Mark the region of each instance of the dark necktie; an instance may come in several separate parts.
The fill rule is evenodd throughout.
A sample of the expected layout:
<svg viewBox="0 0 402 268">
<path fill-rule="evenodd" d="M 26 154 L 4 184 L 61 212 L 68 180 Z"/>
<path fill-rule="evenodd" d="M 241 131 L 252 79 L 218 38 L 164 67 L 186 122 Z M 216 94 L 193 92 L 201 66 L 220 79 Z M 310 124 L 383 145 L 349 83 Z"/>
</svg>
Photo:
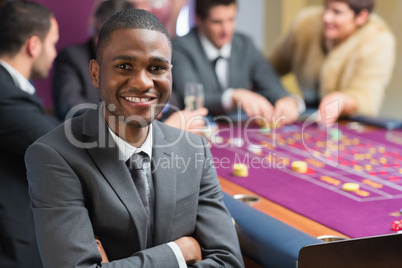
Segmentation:
<svg viewBox="0 0 402 268">
<path fill-rule="evenodd" d="M 149 221 L 147 228 L 148 229 L 147 242 L 147 247 L 150 247 L 152 244 L 152 217 L 150 205 L 146 187 L 147 183 L 147 179 L 144 173 L 144 162 L 149 162 L 149 157 L 144 153 L 142 152 L 137 154 L 133 154 L 129 160 L 127 160 L 126 164 L 128 168 L 133 180 L 146 212 L 148 217 Z"/>
<path fill-rule="evenodd" d="M 137 154 L 137 153 L 133 154 L 129 160 L 127 160 L 126 165 L 127 165 L 133 179 L 135 185 L 143 204 L 148 215 L 149 217 L 150 213 L 149 201 L 148 198 L 146 184 L 146 177 L 144 173 L 144 169 L 143 165 L 144 161 L 149 161 L 148 157 L 143 153 L 142 152 Z"/>
<path fill-rule="evenodd" d="M 221 59 L 223 59 L 223 57 L 221 57 L 220 55 L 212 61 L 213 69 L 216 70 L 216 66 L 217 62 Z"/>
<path fill-rule="evenodd" d="M 220 68 L 218 68 L 217 69 L 219 60 L 224 59 L 222 56 L 219 56 L 212 61 L 213 69 L 218 80 L 220 87 L 224 90 L 225 90 L 227 86 L 226 75 L 224 70 L 222 70 L 222 64 Z"/>
</svg>

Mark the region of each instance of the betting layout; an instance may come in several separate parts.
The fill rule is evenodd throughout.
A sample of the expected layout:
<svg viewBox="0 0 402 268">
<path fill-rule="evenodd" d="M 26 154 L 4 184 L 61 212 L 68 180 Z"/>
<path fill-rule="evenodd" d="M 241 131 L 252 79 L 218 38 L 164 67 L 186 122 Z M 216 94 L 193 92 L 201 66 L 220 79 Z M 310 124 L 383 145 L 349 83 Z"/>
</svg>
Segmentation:
<svg viewBox="0 0 402 268">
<path fill-rule="evenodd" d="M 401 147 L 388 145 L 363 136 L 359 136 L 345 127 L 326 129 L 321 128 L 316 125 L 304 127 L 300 125 L 278 128 L 268 134 L 256 134 L 253 138 L 269 150 L 275 149 L 277 153 L 276 157 L 285 157 L 287 163 L 302 160 L 308 164 L 308 171 L 297 176 L 304 179 L 309 180 L 331 190 L 360 202 L 365 202 L 374 200 L 394 198 L 402 198 L 402 152 Z M 354 191 L 345 191 L 342 186 L 347 183 L 357 183 L 360 187 Z M 338 136 L 334 138 L 333 129 L 338 132 Z M 271 156 L 269 155 L 265 158 L 270 161 Z M 284 172 L 288 172 L 287 168 Z"/>
<path fill-rule="evenodd" d="M 328 202 L 343 204 L 349 208 L 334 207 L 346 214 L 354 215 L 353 209 L 362 210 L 371 206 L 375 207 L 380 203 L 389 224 L 367 235 L 385 233 L 391 229 L 391 222 L 402 217 L 399 212 L 402 207 L 402 145 L 386 140 L 386 132 L 382 130 L 366 130 L 362 132 L 351 129 L 344 125 L 336 125 L 330 128 L 324 128 L 314 124 L 298 124 L 270 129 L 258 127 L 250 127 L 243 124 L 235 131 L 224 126 L 215 131 L 215 137 L 220 136 L 219 144 L 215 143 L 213 136 L 211 151 L 216 158 L 215 163 L 219 175 L 272 200 L 290 208 L 304 215 L 309 216 L 308 207 L 300 208 L 279 196 L 275 200 L 275 194 L 269 189 L 279 189 L 280 183 L 287 188 L 286 193 L 302 202 L 310 196 L 304 196 L 298 189 L 308 192 L 309 188 L 315 188 L 311 192 L 310 197 L 315 198 L 317 202 L 321 202 L 319 198 L 323 196 L 323 203 Z M 221 160 L 226 158 L 231 165 L 222 165 Z M 351 236 L 361 236 L 345 231 Z M 395 205 L 390 207 L 392 199 Z M 316 190 L 317 187 L 325 190 Z"/>
</svg>

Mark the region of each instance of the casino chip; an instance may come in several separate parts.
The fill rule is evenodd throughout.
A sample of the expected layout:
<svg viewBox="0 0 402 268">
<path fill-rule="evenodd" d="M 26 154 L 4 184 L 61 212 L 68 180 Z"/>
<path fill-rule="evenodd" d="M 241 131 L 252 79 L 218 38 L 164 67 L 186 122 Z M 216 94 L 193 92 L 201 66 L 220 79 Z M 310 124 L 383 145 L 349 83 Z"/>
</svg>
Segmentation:
<svg viewBox="0 0 402 268">
<path fill-rule="evenodd" d="M 350 192 L 358 191 L 359 189 L 359 184 L 355 183 L 344 183 L 342 186 L 342 190 Z"/>
<path fill-rule="evenodd" d="M 242 138 L 238 137 L 236 138 L 234 138 L 230 139 L 231 146 L 232 144 L 235 147 L 242 147 L 244 144 L 244 140 Z"/>
<path fill-rule="evenodd" d="M 233 175 L 239 177 L 247 177 L 248 175 L 248 169 L 246 165 L 244 164 L 239 163 L 235 163 L 233 166 Z"/>
<path fill-rule="evenodd" d="M 247 146 L 247 150 L 252 153 L 259 155 L 262 153 L 262 146 L 254 144 L 249 144 L 251 145 Z"/>
<path fill-rule="evenodd" d="M 299 173 L 307 173 L 308 169 L 307 162 L 303 161 L 293 161 L 291 164 L 291 169 Z"/>
<path fill-rule="evenodd" d="M 342 136 L 342 132 L 338 129 L 334 129 L 336 128 L 332 129 L 331 129 L 329 133 L 329 135 L 331 139 L 331 140 L 335 140 L 335 141 L 339 140 Z"/>
<path fill-rule="evenodd" d="M 263 127 L 261 128 L 260 129 L 260 133 L 264 135 L 266 135 L 270 133 L 271 131 L 272 130 L 268 127 Z"/>
</svg>

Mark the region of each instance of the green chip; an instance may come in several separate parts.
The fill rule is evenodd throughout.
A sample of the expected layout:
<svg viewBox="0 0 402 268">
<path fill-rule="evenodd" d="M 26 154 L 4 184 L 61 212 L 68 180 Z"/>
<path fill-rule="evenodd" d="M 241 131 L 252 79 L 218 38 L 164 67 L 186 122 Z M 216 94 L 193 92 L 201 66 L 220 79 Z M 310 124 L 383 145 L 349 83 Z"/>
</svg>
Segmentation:
<svg viewBox="0 0 402 268">
<path fill-rule="evenodd" d="M 270 128 L 266 128 L 262 127 L 261 129 L 260 127 L 260 133 L 263 134 L 269 134 L 271 130 Z"/>
<path fill-rule="evenodd" d="M 339 140 L 342 136 L 342 132 L 340 130 L 336 129 L 331 129 L 329 133 L 330 136 L 332 140 Z"/>
</svg>

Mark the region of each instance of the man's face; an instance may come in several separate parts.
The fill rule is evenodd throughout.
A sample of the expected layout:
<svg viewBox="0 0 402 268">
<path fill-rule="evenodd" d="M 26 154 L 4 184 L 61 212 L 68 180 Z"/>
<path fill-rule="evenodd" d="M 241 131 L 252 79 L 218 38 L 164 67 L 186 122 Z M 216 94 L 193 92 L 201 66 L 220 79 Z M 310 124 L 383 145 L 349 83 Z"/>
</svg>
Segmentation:
<svg viewBox="0 0 402 268">
<path fill-rule="evenodd" d="M 236 4 L 232 4 L 227 6 L 223 5 L 214 6 L 209 10 L 209 14 L 205 19 L 197 18 L 197 24 L 199 28 L 203 33 L 215 47 L 219 49 L 226 44 L 231 43 L 235 30 L 235 19 L 237 8 Z"/>
<path fill-rule="evenodd" d="M 52 66 L 54 60 L 57 55 L 56 45 L 59 39 L 59 31 L 57 22 L 55 18 L 51 18 L 50 22 L 51 24 L 49 31 L 45 38 L 41 43 L 41 51 L 37 57 L 34 61 L 32 69 L 31 78 L 34 79 L 43 79 L 47 77 Z"/>
<path fill-rule="evenodd" d="M 346 39 L 355 32 L 359 25 L 355 17 L 354 11 L 344 2 L 329 0 L 327 0 L 326 4 L 326 8 L 323 16 L 324 26 L 325 24 L 324 33 L 325 37 L 332 40 L 342 41 Z"/>
<path fill-rule="evenodd" d="M 117 118 L 121 121 L 125 120 L 126 124 L 136 127 L 144 127 L 150 124 L 162 110 L 170 98 L 172 85 L 171 70 L 171 46 L 166 36 L 160 32 L 142 29 L 124 29 L 115 31 L 112 35 L 110 43 L 104 50 L 101 64 L 95 61 L 91 61 L 91 78 L 94 86 L 99 88 L 102 100 L 106 103 L 106 120 L 109 122 L 111 118 Z"/>
</svg>

